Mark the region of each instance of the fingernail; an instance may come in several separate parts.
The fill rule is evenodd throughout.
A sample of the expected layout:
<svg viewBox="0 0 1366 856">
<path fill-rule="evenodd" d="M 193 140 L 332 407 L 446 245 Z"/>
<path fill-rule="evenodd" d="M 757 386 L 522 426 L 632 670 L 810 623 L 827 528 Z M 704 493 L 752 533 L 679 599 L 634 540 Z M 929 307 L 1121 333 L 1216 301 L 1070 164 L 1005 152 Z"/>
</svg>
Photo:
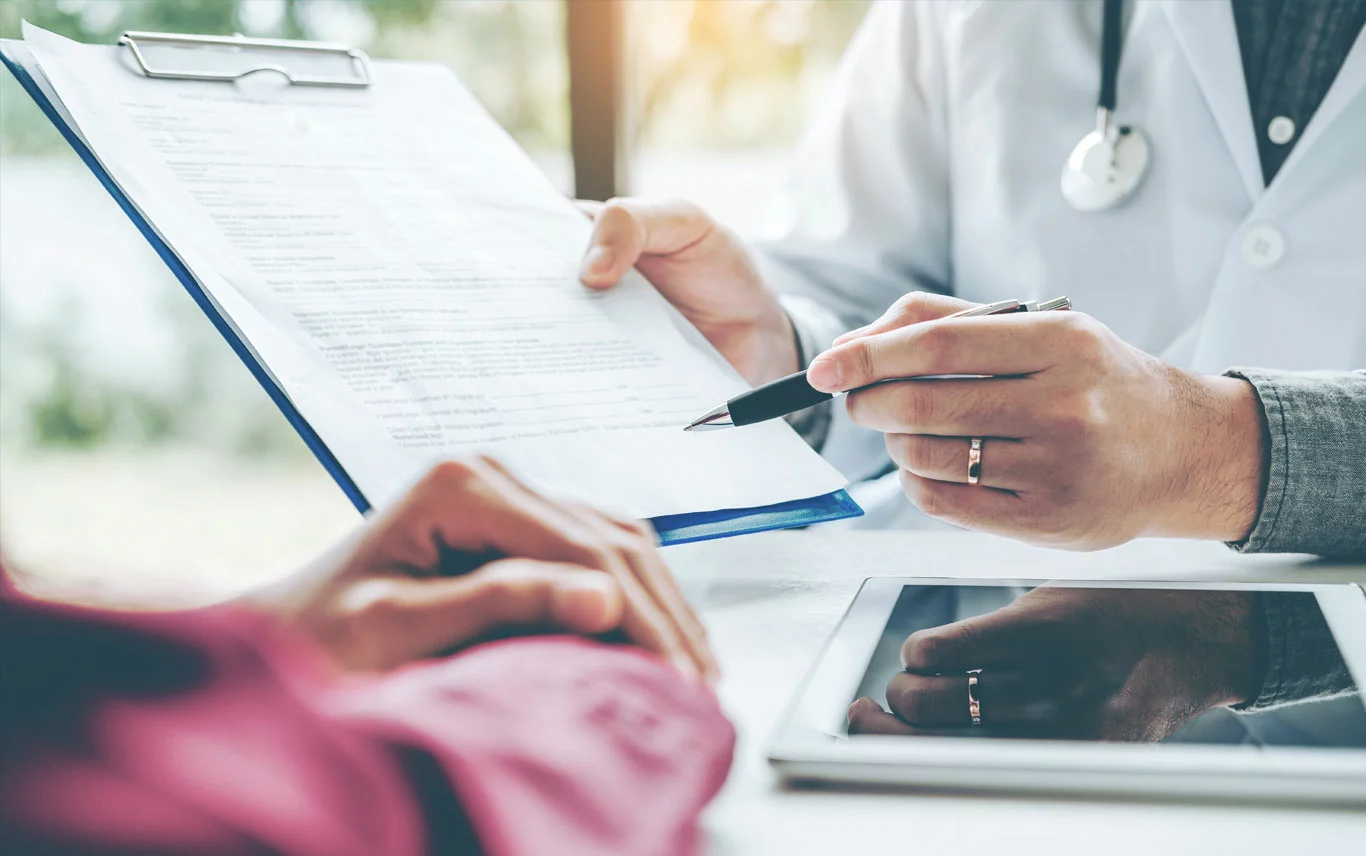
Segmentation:
<svg viewBox="0 0 1366 856">
<path fill-rule="evenodd" d="M 559 624 L 572 628 L 594 628 L 610 621 L 607 615 L 609 601 L 614 593 L 612 580 L 605 575 L 599 574 L 571 575 L 557 582 L 551 595 L 551 611 L 553 619 Z"/>
<path fill-rule="evenodd" d="M 610 248 L 602 245 L 595 245 L 589 250 L 584 259 L 581 269 L 581 278 L 596 278 L 610 271 L 613 259 L 613 253 Z"/>
<path fill-rule="evenodd" d="M 808 383 L 817 390 L 827 392 L 836 392 L 841 390 L 841 367 L 836 359 L 822 356 L 813 361 L 807 372 Z"/>
</svg>

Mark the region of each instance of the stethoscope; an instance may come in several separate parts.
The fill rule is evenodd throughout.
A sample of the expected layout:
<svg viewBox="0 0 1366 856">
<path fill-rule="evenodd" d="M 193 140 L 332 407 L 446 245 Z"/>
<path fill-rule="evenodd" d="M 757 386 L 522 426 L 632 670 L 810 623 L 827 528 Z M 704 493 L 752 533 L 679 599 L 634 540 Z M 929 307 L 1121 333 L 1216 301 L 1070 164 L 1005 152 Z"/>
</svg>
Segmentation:
<svg viewBox="0 0 1366 856">
<path fill-rule="evenodd" d="M 1122 0 L 1104 0 L 1101 54 L 1101 85 L 1097 108 L 1097 126 L 1080 141 L 1068 157 L 1061 176 L 1061 194 L 1073 208 L 1082 212 L 1100 211 L 1117 206 L 1133 194 L 1146 174 L 1150 157 L 1149 144 L 1142 130 L 1130 125 L 1116 125 L 1113 120 L 1116 104 L 1116 79 L 1119 66 L 1122 30 Z"/>
</svg>

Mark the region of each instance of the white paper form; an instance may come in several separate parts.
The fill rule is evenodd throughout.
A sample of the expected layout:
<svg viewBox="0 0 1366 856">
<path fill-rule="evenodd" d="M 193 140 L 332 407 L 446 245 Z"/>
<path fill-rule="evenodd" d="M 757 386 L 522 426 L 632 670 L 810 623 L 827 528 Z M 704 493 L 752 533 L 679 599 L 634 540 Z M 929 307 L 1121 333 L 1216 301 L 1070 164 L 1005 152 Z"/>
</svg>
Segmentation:
<svg viewBox="0 0 1366 856">
<path fill-rule="evenodd" d="M 781 422 L 730 432 L 684 434 L 682 426 L 744 384 L 654 290 L 637 275 L 607 295 L 587 292 L 576 279 L 590 227 L 445 68 L 426 64 L 375 63 L 375 83 L 365 91 L 145 79 L 122 50 L 79 45 L 28 26 L 24 34 L 49 82 L 105 167 L 224 311 L 372 503 L 382 506 L 434 461 L 478 449 L 493 452 L 539 486 L 643 517 L 762 505 L 826 494 L 846 482 Z"/>
</svg>

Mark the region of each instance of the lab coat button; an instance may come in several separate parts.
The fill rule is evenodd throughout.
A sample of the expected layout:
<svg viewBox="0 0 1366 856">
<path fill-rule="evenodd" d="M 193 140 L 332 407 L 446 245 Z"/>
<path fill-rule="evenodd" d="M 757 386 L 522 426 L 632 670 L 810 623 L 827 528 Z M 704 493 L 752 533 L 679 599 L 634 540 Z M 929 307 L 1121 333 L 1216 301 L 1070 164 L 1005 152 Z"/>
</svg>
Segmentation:
<svg viewBox="0 0 1366 856">
<path fill-rule="evenodd" d="M 1283 145 L 1291 141 L 1295 137 L 1296 129 L 1294 121 L 1286 116 L 1276 116 L 1269 121 L 1267 131 L 1268 137 L 1273 144 Z"/>
<path fill-rule="evenodd" d="M 1283 235 L 1274 227 L 1267 225 L 1257 225 L 1247 230 L 1241 239 L 1240 248 L 1244 260 L 1253 267 L 1264 270 L 1274 267 L 1283 257 L 1285 250 L 1285 241 Z"/>
</svg>

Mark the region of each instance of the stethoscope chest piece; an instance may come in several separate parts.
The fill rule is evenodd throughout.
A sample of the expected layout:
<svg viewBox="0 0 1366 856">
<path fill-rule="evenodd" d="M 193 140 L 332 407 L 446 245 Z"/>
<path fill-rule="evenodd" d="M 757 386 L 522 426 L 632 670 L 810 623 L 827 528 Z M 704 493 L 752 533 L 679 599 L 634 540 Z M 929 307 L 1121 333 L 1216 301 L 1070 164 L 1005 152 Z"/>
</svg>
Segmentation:
<svg viewBox="0 0 1366 856">
<path fill-rule="evenodd" d="M 1061 190 L 1066 201 L 1075 209 L 1082 212 L 1095 212 L 1115 207 L 1133 194 L 1144 178 L 1150 162 L 1150 147 L 1145 135 L 1136 127 L 1120 127 L 1112 124 L 1108 110 L 1101 108 L 1098 112 L 1097 128 L 1087 134 L 1072 151 L 1062 171 Z"/>
<path fill-rule="evenodd" d="M 1101 82 L 1097 105 L 1097 126 L 1079 142 L 1067 158 L 1061 175 L 1061 193 L 1070 206 L 1081 212 L 1094 212 L 1113 208 L 1134 194 L 1147 172 L 1150 159 L 1150 144 L 1141 130 L 1131 125 L 1118 125 L 1112 120 L 1117 104 L 1117 85 L 1122 33 L 1122 0 L 1104 0 L 1101 47 Z"/>
</svg>

